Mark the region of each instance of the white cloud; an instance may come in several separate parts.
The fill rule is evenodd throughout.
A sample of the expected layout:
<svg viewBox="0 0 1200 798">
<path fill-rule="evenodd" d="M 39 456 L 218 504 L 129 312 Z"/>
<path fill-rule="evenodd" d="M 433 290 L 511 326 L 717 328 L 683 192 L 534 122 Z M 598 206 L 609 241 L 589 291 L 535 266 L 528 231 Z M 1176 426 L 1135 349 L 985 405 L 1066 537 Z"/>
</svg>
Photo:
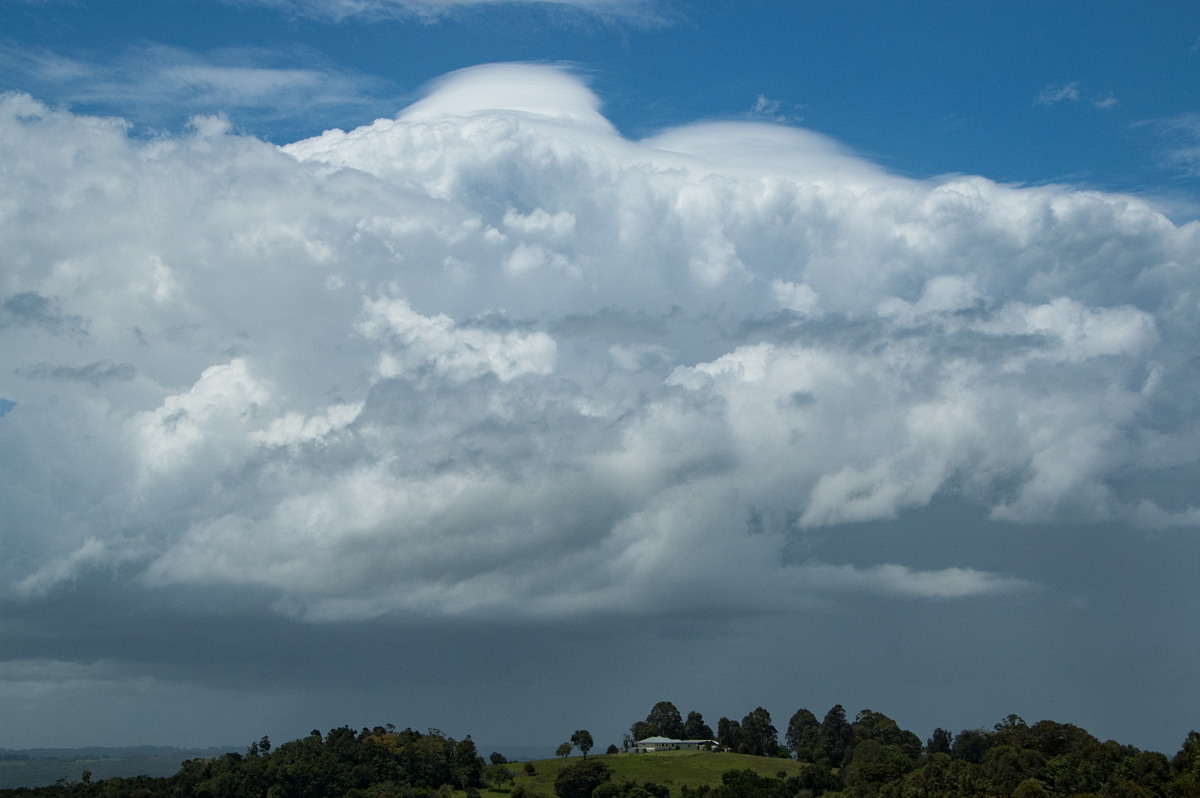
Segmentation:
<svg viewBox="0 0 1200 798">
<path fill-rule="evenodd" d="M 1166 159 L 1173 166 L 1192 176 L 1200 175 L 1200 113 L 1190 113 L 1158 122 L 1158 127 L 1173 140 L 1166 153 Z"/>
<path fill-rule="evenodd" d="M 177 467 L 197 449 L 202 447 L 236 458 L 246 443 L 244 431 L 255 415 L 270 399 L 270 390 L 251 375 L 244 359 L 237 358 L 227 364 L 215 365 L 205 370 L 197 381 L 187 392 L 166 397 L 157 409 L 136 414 L 129 421 L 133 442 L 148 475 Z"/>
<path fill-rule="evenodd" d="M 959 561 L 916 569 L 901 560 L 782 565 L 787 542 L 845 523 L 893 518 L 952 493 L 1005 520 L 1109 519 L 1156 528 L 1197 523 L 1190 496 L 1200 437 L 1192 418 L 1200 224 L 1176 224 L 1144 200 L 1062 187 L 1010 188 L 976 176 L 917 182 L 891 175 L 816 134 L 763 125 L 694 125 L 637 143 L 620 138 L 582 82 L 560 68 L 506 64 L 457 72 L 396 117 L 275 148 L 208 117 L 181 135 L 137 140 L 122 122 L 51 110 L 22 94 L 0 99 L 0 134 L 10 144 L 0 208 L 0 365 L 12 410 L 0 418 L 0 498 L 19 543 L 0 565 L 15 597 L 52 594 L 98 568 L 137 572 L 145 585 L 232 584 L 266 588 L 281 611 L 316 620 L 389 613 L 562 616 L 647 606 L 729 613 L 845 591 L 917 598 L 954 598 L 1023 589 L 1022 575 L 998 575 Z"/>
<path fill-rule="evenodd" d="M 1035 100 L 1036 105 L 1050 106 L 1063 102 L 1077 102 L 1082 98 L 1094 107 L 1101 109 L 1111 109 L 1119 105 L 1119 101 L 1111 91 L 1101 94 L 1096 94 L 1085 98 L 1077 81 L 1073 81 L 1067 84 L 1057 85 L 1051 84 L 1044 89 Z"/>
<path fill-rule="evenodd" d="M 796 567 L 802 579 L 814 589 L 825 591 L 862 591 L 905 597 L 948 599 L 1028 590 L 1032 586 L 1020 579 L 964 568 L 950 568 L 933 571 L 921 571 L 891 564 L 861 568 L 845 565 L 838 566 L 819 563 L 813 563 Z"/>
<path fill-rule="evenodd" d="M 555 341 L 544 332 L 496 331 L 480 327 L 461 327 L 445 314 L 427 318 L 413 311 L 405 299 L 382 299 L 366 301 L 364 318 L 357 329 L 368 338 L 381 342 L 384 348 L 379 369 L 381 377 L 390 378 L 415 372 L 428 365 L 457 382 L 463 382 L 487 374 L 494 374 L 504 383 L 524 374 L 550 374 L 554 368 L 556 349 Z"/>
<path fill-rule="evenodd" d="M 359 18 L 370 20 L 397 18 L 412 18 L 432 20 L 467 9 L 497 5 L 526 5 L 577 10 L 605 17 L 612 17 L 652 23 L 662 22 L 662 16 L 656 9 L 658 4 L 649 0 L 227 0 L 227 2 L 240 2 L 267 6 L 302 16 L 336 20 Z"/>
<path fill-rule="evenodd" d="M 774 299 L 782 307 L 800 314 L 808 316 L 820 315 L 820 304 L 818 295 L 809 285 L 802 283 L 795 283 L 777 278 L 771 282 L 771 292 Z"/>
<path fill-rule="evenodd" d="M 1040 93 L 1035 102 L 1040 105 L 1053 105 L 1060 102 L 1067 101 L 1075 101 L 1079 99 L 1079 89 L 1077 81 L 1059 85 L 1049 85 Z"/>
<path fill-rule="evenodd" d="M 67 103 L 119 108 L 151 124 L 177 126 L 182 119 L 164 114 L 194 115 L 238 112 L 239 119 L 270 119 L 351 111 L 359 115 L 379 106 L 379 96 L 390 91 L 379 79 L 338 68 L 311 51 L 262 48 L 227 48 L 205 52 L 157 44 L 130 47 L 115 56 L 86 52 L 43 51 L 9 44 L 0 46 L 0 63 L 22 78 L 21 85 L 32 87 L 53 86 L 53 94 Z"/>
</svg>

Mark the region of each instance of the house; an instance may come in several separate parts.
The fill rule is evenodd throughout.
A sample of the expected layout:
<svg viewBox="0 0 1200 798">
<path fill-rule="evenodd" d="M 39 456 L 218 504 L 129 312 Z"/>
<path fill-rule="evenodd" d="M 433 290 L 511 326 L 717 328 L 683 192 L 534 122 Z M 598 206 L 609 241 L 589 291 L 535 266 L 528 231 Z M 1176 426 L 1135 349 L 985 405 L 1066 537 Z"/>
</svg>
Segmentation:
<svg viewBox="0 0 1200 798">
<path fill-rule="evenodd" d="M 647 753 L 661 751 L 714 751 L 720 748 L 718 741 L 708 739 L 692 740 L 681 740 L 657 736 L 635 742 L 631 753 Z"/>
</svg>

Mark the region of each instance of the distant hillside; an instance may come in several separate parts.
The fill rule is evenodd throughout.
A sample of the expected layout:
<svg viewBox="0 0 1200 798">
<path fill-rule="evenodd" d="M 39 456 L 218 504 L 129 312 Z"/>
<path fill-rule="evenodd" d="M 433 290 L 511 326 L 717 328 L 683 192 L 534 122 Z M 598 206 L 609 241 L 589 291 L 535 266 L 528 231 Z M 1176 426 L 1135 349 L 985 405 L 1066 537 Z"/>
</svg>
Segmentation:
<svg viewBox="0 0 1200 798">
<path fill-rule="evenodd" d="M 225 747 L 190 749 L 156 746 L 112 747 L 93 747 L 79 748 L 0 749 L 0 789 L 49 785 L 59 780 L 78 781 L 85 770 L 90 772 L 94 780 L 143 775 L 165 777 L 177 773 L 182 762 L 190 759 L 216 757 L 229 751 L 237 751 L 240 747 Z"/>
</svg>

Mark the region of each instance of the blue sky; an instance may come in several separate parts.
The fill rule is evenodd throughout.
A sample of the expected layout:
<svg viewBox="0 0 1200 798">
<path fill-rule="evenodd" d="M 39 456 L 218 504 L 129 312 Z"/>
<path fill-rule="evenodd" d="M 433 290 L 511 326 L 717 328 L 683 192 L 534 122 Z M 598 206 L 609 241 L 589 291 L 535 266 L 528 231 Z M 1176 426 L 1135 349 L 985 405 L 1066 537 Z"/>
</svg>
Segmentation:
<svg viewBox="0 0 1200 798">
<path fill-rule="evenodd" d="M 241 128 L 279 143 L 317 133 L 327 126 L 354 127 L 376 114 L 389 116 L 429 81 L 458 68 L 487 62 L 536 61 L 571 64 L 587 74 L 618 129 L 634 138 L 698 119 L 764 116 L 824 132 L 891 168 L 920 177 L 962 171 L 1015 182 L 1069 181 L 1120 190 L 1194 190 L 1195 157 L 1180 163 L 1180 151 L 1195 146 L 1199 12 L 1189 3 L 1058 2 L 1044 3 L 865 2 L 849 14 L 843 3 L 606 3 L 598 15 L 587 3 L 431 4 L 437 11 L 409 10 L 404 3 L 367 3 L 363 12 L 338 18 L 335 3 L 27 3 L 5 2 L 5 84 L 43 98 L 152 125 L 178 126 L 190 113 L 227 112 Z M 326 81 L 320 90 L 283 82 L 242 97 L 212 86 L 168 84 L 155 65 L 262 70 L 260 78 L 281 70 L 309 70 Z M 39 60 L 70 58 L 85 74 L 56 75 Z"/>
<path fill-rule="evenodd" d="M 1200 9 L 1193 3 L 754 2 L 269 0 L 109 3 L 0 0 L 0 717 L 0 747 L 145 743 L 210 745 L 388 722 L 473 736 L 486 748 L 554 746 L 581 727 L 606 747 L 661 699 L 715 721 L 766 706 L 781 729 L 795 709 L 873 708 L 919 734 L 992 725 L 1010 713 L 1075 723 L 1101 737 L 1172 753 L 1196 725 L 1200 450 L 1196 357 L 1200 324 Z"/>
</svg>

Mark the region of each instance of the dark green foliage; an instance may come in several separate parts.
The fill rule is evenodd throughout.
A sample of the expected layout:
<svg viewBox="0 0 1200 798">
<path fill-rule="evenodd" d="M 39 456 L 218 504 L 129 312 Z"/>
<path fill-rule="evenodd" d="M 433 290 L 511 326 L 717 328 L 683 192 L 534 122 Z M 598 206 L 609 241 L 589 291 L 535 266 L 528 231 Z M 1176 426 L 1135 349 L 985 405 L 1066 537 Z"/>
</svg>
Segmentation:
<svg viewBox="0 0 1200 798">
<path fill-rule="evenodd" d="M 853 730 L 846 717 L 844 708 L 839 704 L 831 708 L 827 713 L 821 724 L 821 739 L 822 747 L 830 763 L 835 767 L 840 767 L 848 761 L 853 742 Z"/>
<path fill-rule="evenodd" d="M 949 731 L 940 727 L 935 729 L 931 737 L 927 740 L 926 747 L 926 754 L 930 756 L 937 753 L 950 754 L 952 749 L 953 737 Z"/>
<path fill-rule="evenodd" d="M 606 750 L 606 754 L 611 755 L 620 753 L 620 751 L 615 744 L 610 744 Z"/>
<path fill-rule="evenodd" d="M 740 734 L 738 752 L 761 756 L 773 757 L 779 754 L 778 732 L 772 724 L 769 712 L 762 707 L 758 707 L 744 717 L 740 725 Z"/>
<path fill-rule="evenodd" d="M 273 749 L 267 737 L 249 746 L 245 755 L 230 753 L 211 759 L 194 759 L 183 762 L 176 774 L 168 778 L 111 779 L 73 784 L 62 783 L 32 792 L 0 791 L 0 795 L 52 796 L 62 798 L 293 798 L 336 795 L 356 798 L 434 798 L 438 788 L 449 787 L 472 790 L 478 786 L 482 764 L 469 737 L 459 742 L 432 729 L 427 735 L 409 729 L 399 732 L 391 726 L 355 731 L 347 727 L 332 730 L 324 737 L 318 732 Z"/>
<path fill-rule="evenodd" d="M 819 796 L 826 792 L 839 790 L 841 786 L 841 779 L 838 773 L 826 764 L 815 764 L 803 770 L 798 776 L 793 776 L 787 780 L 787 788 L 790 795 L 804 795 Z"/>
<path fill-rule="evenodd" d="M 1177 774 L 1190 774 L 1200 779 L 1200 733 L 1194 730 L 1189 732 L 1181 748 L 1171 762 L 1172 770 Z"/>
<path fill-rule="evenodd" d="M 1012 798 L 1038 798 L 1047 794 L 1045 788 L 1039 780 L 1035 778 L 1028 778 L 1021 782 L 1012 793 Z"/>
<path fill-rule="evenodd" d="M 588 752 L 593 746 L 594 742 L 592 736 L 588 730 L 578 730 L 571 736 L 570 741 L 573 746 L 578 748 L 585 759 Z"/>
<path fill-rule="evenodd" d="M 712 798 L 791 798 L 786 783 L 778 779 L 760 775 L 749 769 L 727 771 L 722 776 L 722 784 L 711 792 Z"/>
<path fill-rule="evenodd" d="M 720 745 L 727 750 L 737 752 L 741 745 L 741 729 L 740 725 L 737 721 L 723 717 L 718 720 L 717 735 L 717 739 Z"/>
<path fill-rule="evenodd" d="M 637 721 L 630 727 L 630 736 L 633 741 L 639 741 L 650 737 L 659 736 L 660 732 L 657 726 L 647 721 Z"/>
<path fill-rule="evenodd" d="M 655 727 L 659 735 L 674 739 L 681 739 L 684 735 L 684 727 L 683 720 L 679 711 L 674 704 L 668 701 L 660 701 L 650 710 L 645 722 Z"/>
<path fill-rule="evenodd" d="M 683 738 L 691 740 L 706 739 L 713 739 L 714 736 L 713 731 L 704 721 L 702 716 L 698 711 L 689 712 L 683 728 Z"/>
<path fill-rule="evenodd" d="M 603 782 L 595 788 L 591 798 L 670 798 L 670 791 L 666 786 L 650 782 L 645 782 L 640 786 L 630 779 L 625 778 Z"/>
<path fill-rule="evenodd" d="M 611 779 L 612 771 L 608 766 L 596 759 L 582 759 L 562 768 L 555 780 L 554 787 L 556 795 L 560 798 L 590 798 L 597 787 Z"/>
<path fill-rule="evenodd" d="M 843 771 L 843 777 L 848 787 L 860 787 L 868 785 L 878 785 L 899 780 L 913 768 L 912 761 L 898 744 L 885 743 L 878 739 L 866 739 L 855 744 L 850 761 Z"/>
<path fill-rule="evenodd" d="M 558 746 L 555 753 L 560 758 L 564 758 L 568 757 L 573 749 L 572 743 L 568 742 L 564 742 Z"/>
<path fill-rule="evenodd" d="M 787 744 L 796 750 L 819 748 L 811 765 L 788 765 L 792 777 L 758 775 L 756 770 L 726 770 L 719 785 L 679 786 L 677 798 L 812 798 L 831 793 L 843 798 L 922 798 L 1071 796 L 1097 798 L 1200 798 L 1200 734 L 1191 732 L 1174 758 L 1097 738 L 1076 726 L 1044 720 L 1031 725 L 1012 714 L 989 730 L 964 730 L 951 741 L 948 731 L 937 729 L 923 750 L 915 736 L 881 713 L 863 709 L 850 725 L 838 705 L 818 725 L 810 712 L 796 712 L 788 726 Z M 434 729 L 423 733 L 389 726 L 358 731 L 344 727 L 274 746 L 264 737 L 240 753 L 185 761 L 173 776 L 99 779 L 81 768 L 77 780 L 62 779 L 46 788 L 0 790 L 0 798 L 452 798 L 456 794 L 476 798 L 483 783 L 503 792 L 511 784 L 509 798 L 545 798 L 534 764 L 525 762 L 523 778 L 510 771 L 502 755 L 494 753 L 486 767 L 469 736 L 460 742 Z M 548 765 L 547 771 L 560 770 L 553 787 L 559 798 L 672 798 L 669 788 L 660 784 L 612 778 L 612 770 L 598 757 Z M 719 734 L 745 750 L 775 735 L 768 713 L 759 707 L 740 724 L 723 717 Z M 841 742 L 844 759 L 835 768 L 826 757 L 826 746 Z M 736 758 L 714 753 L 710 762 Z"/>
<path fill-rule="evenodd" d="M 785 742 L 795 758 L 802 762 L 818 762 L 826 759 L 821 742 L 821 725 L 813 713 L 807 709 L 802 708 L 796 711 L 790 719 L 785 735 Z"/>
<path fill-rule="evenodd" d="M 663 785 L 647 781 L 641 785 L 641 789 L 651 798 L 670 798 L 670 792 L 669 788 Z"/>
<path fill-rule="evenodd" d="M 962 730 L 955 737 L 952 749 L 952 755 L 956 758 L 976 765 L 982 762 L 984 756 L 993 743 L 993 733 L 980 729 L 974 730 Z"/>
<path fill-rule="evenodd" d="M 484 767 L 482 771 L 482 780 L 490 786 L 498 792 L 505 783 L 513 782 L 514 778 L 514 774 L 509 770 L 506 764 L 496 763 Z"/>
</svg>

